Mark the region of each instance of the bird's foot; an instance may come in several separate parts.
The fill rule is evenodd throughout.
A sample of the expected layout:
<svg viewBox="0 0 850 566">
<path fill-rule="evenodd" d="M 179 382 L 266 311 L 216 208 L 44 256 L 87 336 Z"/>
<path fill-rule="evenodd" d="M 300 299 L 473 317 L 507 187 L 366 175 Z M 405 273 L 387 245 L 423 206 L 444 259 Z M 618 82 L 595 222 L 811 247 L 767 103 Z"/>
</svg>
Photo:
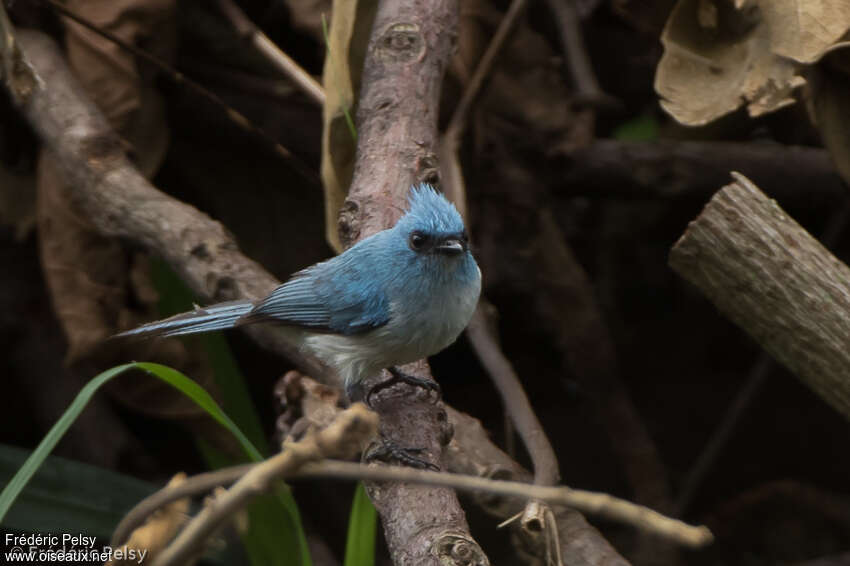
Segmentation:
<svg viewBox="0 0 850 566">
<path fill-rule="evenodd" d="M 371 402 L 372 397 L 377 393 L 399 383 L 404 383 L 413 386 L 436 392 L 436 398 L 435 403 L 441 399 L 442 395 L 440 386 L 433 380 L 420 377 L 408 374 L 395 367 L 388 367 L 388 371 L 392 374 L 391 378 L 379 383 L 372 387 L 366 395 L 366 403 L 369 407 L 373 406 Z"/>
<path fill-rule="evenodd" d="M 399 446 L 389 439 L 381 438 L 380 444 L 368 450 L 365 456 L 365 462 L 378 461 L 389 463 L 396 462 L 404 466 L 420 469 L 429 469 L 435 471 L 440 471 L 439 467 L 417 456 L 423 452 L 425 448 L 407 448 Z"/>
</svg>

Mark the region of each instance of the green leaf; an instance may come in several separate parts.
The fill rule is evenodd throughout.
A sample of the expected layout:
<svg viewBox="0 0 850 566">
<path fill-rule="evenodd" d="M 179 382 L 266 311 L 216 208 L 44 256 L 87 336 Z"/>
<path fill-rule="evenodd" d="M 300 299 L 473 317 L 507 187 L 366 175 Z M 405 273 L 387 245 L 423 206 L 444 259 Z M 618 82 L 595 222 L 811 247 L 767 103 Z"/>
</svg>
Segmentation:
<svg viewBox="0 0 850 566">
<path fill-rule="evenodd" d="M 234 359 L 227 342 L 222 332 L 211 332 L 183 337 L 183 340 L 196 342 L 203 346 L 209 360 L 225 411 L 262 454 L 268 454 L 269 450 L 261 422 L 253 405 L 243 377 Z M 166 317 L 191 310 L 197 299 L 179 277 L 161 260 L 151 260 L 151 278 L 159 294 L 158 310 L 161 316 Z M 229 461 L 222 465 L 229 465 L 233 463 Z"/>
<path fill-rule="evenodd" d="M 377 513 L 368 496 L 362 483 L 358 483 L 353 500 L 348 529 L 344 566 L 373 566 L 375 562 L 375 546 L 377 523 Z"/>
<path fill-rule="evenodd" d="M 11 507 L 24 488 L 68 429 L 83 410 L 96 391 L 109 380 L 130 369 L 139 369 L 157 377 L 176 388 L 194 401 L 225 428 L 229 430 L 241 445 L 247 456 L 254 461 L 262 461 L 262 455 L 225 413 L 221 409 L 212 397 L 195 382 L 176 370 L 160 364 L 145 362 L 140 363 L 134 362 L 112 368 L 100 374 L 87 383 L 58 420 L 0 493 L 0 523 L 4 520 Z M 285 563 L 311 564 L 296 504 L 287 490 L 277 490 L 277 497 L 286 512 L 287 525 L 279 523 L 265 524 L 259 520 L 255 526 L 267 530 L 271 528 L 284 529 L 288 525 L 296 530 L 296 543 L 290 549 L 299 549 L 300 560 L 290 562 L 292 556 L 278 556 Z M 279 544 L 284 533 L 291 534 L 287 531 L 279 532 L 261 537 L 267 541 L 275 536 Z M 278 545 L 278 549 L 287 548 Z"/>
<path fill-rule="evenodd" d="M 32 478 L 4 519 L 4 526 L 20 532 L 80 532 L 108 540 L 116 525 L 135 504 L 158 489 L 154 484 L 98 467 L 53 456 L 49 456 L 43 465 Z M 6 484 L 22 466 L 30 454 L 28 450 L 0 444 L 0 484 Z"/>
<path fill-rule="evenodd" d="M 70 406 L 54 425 L 0 494 L 0 522 L 2 522 L 13 503 L 30 479 L 81 412 L 96 391 L 106 382 L 123 372 L 135 367 L 135 364 L 131 363 L 115 367 L 100 374 L 85 385 Z"/>
<path fill-rule="evenodd" d="M 140 363 L 134 362 L 112 368 L 100 374 L 87 383 L 14 476 L 0 494 L 0 521 L 2 521 L 17 497 L 36 471 L 83 410 L 96 391 L 109 380 L 130 369 L 140 369 L 157 377 L 176 388 L 194 401 L 224 427 L 230 431 L 242 446 L 248 456 L 255 461 L 263 460 L 261 454 L 220 408 L 210 395 L 195 382 L 176 370 L 160 364 L 145 362 Z"/>
<path fill-rule="evenodd" d="M 178 371 L 160 364 L 149 362 L 138 362 L 133 365 L 150 373 L 176 388 L 202 408 L 215 420 L 229 431 L 238 441 L 249 458 L 254 461 L 260 461 L 264 458 L 259 451 L 235 424 L 221 409 L 212 396 L 195 382 Z"/>
<path fill-rule="evenodd" d="M 272 495 L 261 495 L 247 509 L 250 529 L 242 535 L 243 545 L 254 566 L 312 566 L 310 554 L 297 505 L 287 486 L 281 484 Z M 266 454 L 270 452 L 261 423 L 251 399 L 244 377 L 238 367 L 222 332 L 211 332 L 182 338 L 200 343 L 205 350 L 227 413 L 260 453 Z M 151 265 L 151 276 L 160 297 L 158 306 L 161 316 L 169 316 L 190 310 L 197 299 L 179 277 L 162 260 L 152 260 Z M 195 443 L 208 465 L 214 469 L 241 463 L 247 460 L 235 458 L 198 438 Z"/>
</svg>

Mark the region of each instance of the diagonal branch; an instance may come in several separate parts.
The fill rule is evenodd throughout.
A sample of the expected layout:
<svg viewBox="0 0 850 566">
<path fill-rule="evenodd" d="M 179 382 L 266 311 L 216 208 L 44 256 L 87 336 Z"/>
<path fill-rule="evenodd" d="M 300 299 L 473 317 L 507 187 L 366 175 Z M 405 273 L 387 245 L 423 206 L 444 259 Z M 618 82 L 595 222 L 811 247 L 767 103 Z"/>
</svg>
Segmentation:
<svg viewBox="0 0 850 566">
<path fill-rule="evenodd" d="M 292 80 L 294 84 L 306 94 L 319 106 L 323 106 L 325 102 L 325 92 L 320 84 L 296 62 L 283 51 L 264 33 L 254 24 L 233 0 L 218 0 L 219 8 L 234 26 L 240 37 L 254 46 L 271 63 Z"/>
<path fill-rule="evenodd" d="M 39 32 L 17 29 L 16 36 L 20 51 L 12 54 L 11 67 L 4 68 L 3 76 L 13 99 L 61 166 L 73 190 L 71 205 L 80 207 L 102 234 L 126 239 L 160 256 L 172 267 L 197 295 L 209 301 L 241 299 L 260 300 L 280 283 L 258 264 L 241 253 L 232 237 L 222 225 L 194 208 L 164 194 L 151 185 L 128 160 L 118 139 L 100 112 L 87 98 L 67 66 L 54 40 Z M 261 343 L 284 354 L 307 373 L 329 379 L 328 372 L 317 360 L 306 356 L 271 329 L 258 326 L 246 330 Z"/>
</svg>

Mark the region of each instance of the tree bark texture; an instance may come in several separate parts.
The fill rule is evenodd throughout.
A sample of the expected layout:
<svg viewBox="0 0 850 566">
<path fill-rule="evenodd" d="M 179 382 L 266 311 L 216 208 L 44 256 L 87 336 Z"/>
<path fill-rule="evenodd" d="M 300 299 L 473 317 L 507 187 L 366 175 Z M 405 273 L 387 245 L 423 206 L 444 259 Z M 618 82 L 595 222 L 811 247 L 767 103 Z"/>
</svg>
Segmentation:
<svg viewBox="0 0 850 566">
<path fill-rule="evenodd" d="M 407 196 L 411 185 L 420 182 L 435 182 L 437 178 L 437 121 L 442 80 L 445 70 L 454 51 L 458 20 L 458 6 L 455 0 L 383 0 L 378 6 L 364 63 L 356 123 L 358 135 L 356 162 L 352 183 L 339 220 L 340 239 L 346 246 L 394 225 L 407 207 Z M 381 517 L 390 553 L 396 565 L 490 564 L 482 550 L 471 537 L 465 517 L 454 491 L 449 489 L 400 483 L 384 484 L 368 484 L 368 492 Z M 408 386 L 376 394 L 373 407 L 380 414 L 381 436 L 399 446 L 421 449 L 417 456 L 442 468 L 442 450 L 450 435 L 444 406 Z M 431 375 L 427 363 L 422 361 L 405 367 L 405 371 L 422 376 Z M 377 380 L 366 380 L 364 388 L 369 389 Z"/>
<path fill-rule="evenodd" d="M 674 270 L 695 285 L 729 318 L 745 330 L 770 353 L 835 408 L 850 419 L 850 279 L 850 269 L 836 258 L 745 177 L 733 173 L 735 181 L 717 193 L 672 249 L 670 263 Z"/>
</svg>

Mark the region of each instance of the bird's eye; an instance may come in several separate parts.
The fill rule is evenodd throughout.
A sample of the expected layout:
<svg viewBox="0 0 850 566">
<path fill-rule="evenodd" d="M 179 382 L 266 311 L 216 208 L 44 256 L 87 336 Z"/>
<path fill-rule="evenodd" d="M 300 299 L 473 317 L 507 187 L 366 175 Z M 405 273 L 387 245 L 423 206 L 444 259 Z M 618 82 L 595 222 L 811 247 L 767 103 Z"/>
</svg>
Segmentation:
<svg viewBox="0 0 850 566">
<path fill-rule="evenodd" d="M 413 232 L 410 236 L 409 240 L 411 248 L 415 250 L 421 250 L 424 246 L 427 240 L 426 236 L 419 232 Z"/>
</svg>

